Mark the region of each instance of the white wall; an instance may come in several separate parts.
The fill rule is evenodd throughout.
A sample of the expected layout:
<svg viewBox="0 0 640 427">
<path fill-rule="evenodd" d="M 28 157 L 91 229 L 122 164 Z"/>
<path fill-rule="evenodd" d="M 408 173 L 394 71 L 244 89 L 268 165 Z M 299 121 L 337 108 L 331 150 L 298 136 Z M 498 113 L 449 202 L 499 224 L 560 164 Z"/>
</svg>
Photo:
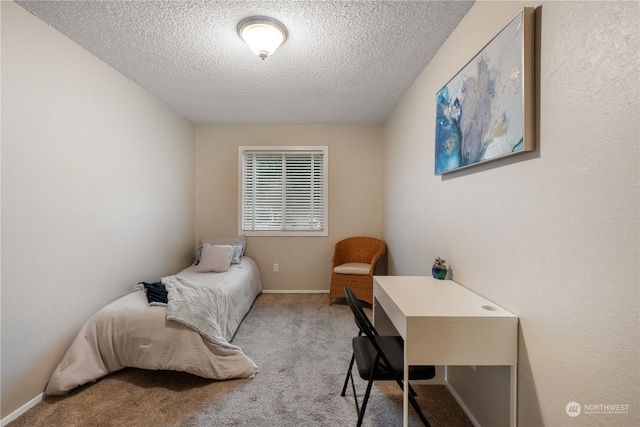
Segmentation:
<svg viewBox="0 0 640 427">
<path fill-rule="evenodd" d="M 380 238 L 381 222 L 381 158 L 382 126 L 273 125 L 269 126 L 199 126 L 197 130 L 196 161 L 196 237 L 218 235 L 237 234 L 238 214 L 238 146 L 247 145 L 277 146 L 324 145 L 329 146 L 329 235 L 325 237 L 248 237 L 247 254 L 256 261 L 261 270 L 264 288 L 268 290 L 279 290 L 328 291 L 330 282 L 331 256 L 334 244 L 343 238 L 362 235 Z M 273 263 L 279 263 L 279 273 L 273 273 Z"/>
<path fill-rule="evenodd" d="M 2 1 L 2 22 L 2 281 L 1 322 L 2 419 L 42 392 L 49 377 L 82 324 L 102 306 L 127 293 L 139 280 L 152 280 L 185 267 L 191 261 L 194 236 L 194 176 L 193 169 L 195 128 L 132 82 L 12 2 Z"/>
<path fill-rule="evenodd" d="M 639 425 L 639 228 L 639 98 L 640 67 L 639 26 L 639 2 L 544 2 L 541 8 L 539 111 L 539 145 L 535 153 L 521 155 L 440 177 L 434 175 L 435 93 L 517 14 L 523 2 L 477 2 L 403 98 L 384 127 L 383 157 L 383 236 L 390 246 L 390 271 L 398 275 L 429 274 L 432 261 L 437 255 L 447 259 L 453 268 L 455 280 L 520 316 L 518 419 L 520 426 Z M 508 377 L 502 368 L 472 370 L 466 366 L 451 370 L 451 382 L 481 425 L 496 427 L 509 421 L 503 393 Z M 583 404 L 629 404 L 627 415 L 584 414 L 572 419 L 564 410 L 571 400 Z"/>
</svg>

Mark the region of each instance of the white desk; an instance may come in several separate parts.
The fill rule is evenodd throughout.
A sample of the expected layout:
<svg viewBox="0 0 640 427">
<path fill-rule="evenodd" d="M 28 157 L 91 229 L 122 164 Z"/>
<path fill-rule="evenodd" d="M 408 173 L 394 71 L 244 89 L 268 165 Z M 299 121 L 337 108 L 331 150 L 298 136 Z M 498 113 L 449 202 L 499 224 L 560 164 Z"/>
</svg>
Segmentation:
<svg viewBox="0 0 640 427">
<path fill-rule="evenodd" d="M 452 281 L 423 276 L 374 276 L 373 293 L 374 324 L 379 333 L 399 335 L 404 338 L 405 356 L 404 383 L 408 384 L 408 365 L 511 365 L 511 425 L 516 426 L 517 357 L 518 353 L 518 317 L 475 293 Z M 403 417 L 405 427 L 408 425 L 408 387 L 404 387 Z"/>
</svg>

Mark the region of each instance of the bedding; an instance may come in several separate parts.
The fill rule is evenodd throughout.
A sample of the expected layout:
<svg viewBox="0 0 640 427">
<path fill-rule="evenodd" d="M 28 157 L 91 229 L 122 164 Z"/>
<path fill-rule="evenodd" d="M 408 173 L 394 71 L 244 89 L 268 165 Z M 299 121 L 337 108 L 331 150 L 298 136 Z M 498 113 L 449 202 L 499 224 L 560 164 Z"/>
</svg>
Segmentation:
<svg viewBox="0 0 640 427">
<path fill-rule="evenodd" d="M 244 256 L 239 264 L 232 264 L 228 271 L 220 273 L 198 273 L 194 264 L 173 276 L 164 277 L 161 282 L 165 285 L 169 296 L 167 306 L 149 304 L 143 286 L 137 285 L 134 291 L 104 307 L 85 323 L 63 358 L 53 373 L 45 389 L 45 395 L 62 395 L 79 386 L 96 380 L 108 374 L 127 367 L 155 370 L 169 370 L 182 371 L 206 378 L 221 380 L 254 377 L 259 367 L 238 347 L 229 343 L 263 287 L 256 263 L 250 258 Z M 209 318 L 207 323 L 193 324 L 202 321 L 202 317 L 194 316 L 194 310 L 205 313 Z"/>
</svg>

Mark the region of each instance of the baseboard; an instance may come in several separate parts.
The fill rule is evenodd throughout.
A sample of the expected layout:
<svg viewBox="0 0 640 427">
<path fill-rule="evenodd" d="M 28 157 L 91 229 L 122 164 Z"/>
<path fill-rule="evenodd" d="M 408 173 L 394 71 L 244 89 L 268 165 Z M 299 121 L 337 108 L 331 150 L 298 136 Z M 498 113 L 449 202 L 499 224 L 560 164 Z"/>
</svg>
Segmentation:
<svg viewBox="0 0 640 427">
<path fill-rule="evenodd" d="M 475 418 L 469 409 L 450 383 L 445 377 L 445 384 L 447 388 L 451 394 L 465 413 L 475 427 L 481 427 L 480 423 Z"/>
<path fill-rule="evenodd" d="M 43 400 L 43 392 L 25 404 L 4 418 L 0 422 L 0 426 L 3 427 L 13 421 Z"/>
<path fill-rule="evenodd" d="M 270 293 L 275 294 L 279 293 L 286 294 L 327 294 L 330 292 L 327 290 L 267 290 L 263 289 L 261 293 Z"/>
</svg>

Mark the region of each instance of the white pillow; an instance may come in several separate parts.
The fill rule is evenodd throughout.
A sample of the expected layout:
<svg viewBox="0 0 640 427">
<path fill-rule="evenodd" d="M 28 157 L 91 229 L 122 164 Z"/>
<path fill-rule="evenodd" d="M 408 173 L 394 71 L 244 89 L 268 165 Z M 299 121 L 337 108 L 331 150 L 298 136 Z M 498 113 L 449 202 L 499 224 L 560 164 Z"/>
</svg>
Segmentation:
<svg viewBox="0 0 640 427">
<path fill-rule="evenodd" d="M 246 244 L 247 244 L 245 235 L 239 235 L 237 236 L 225 236 L 205 237 L 201 238 L 199 247 L 198 247 L 194 261 L 194 265 L 198 265 L 200 261 L 202 249 L 204 244 L 207 243 L 214 245 L 241 245 L 242 247 L 240 253 L 236 252 L 236 254 L 232 263 L 236 264 L 239 263 L 244 255 L 246 248 Z"/>
<path fill-rule="evenodd" d="M 234 246 L 224 245 L 213 245 L 206 243 L 203 246 L 201 261 L 196 269 L 197 272 L 223 272 L 228 271 L 235 251 Z"/>
<path fill-rule="evenodd" d="M 233 246 L 235 250 L 232 260 L 232 264 L 237 264 L 241 263 L 243 257 L 242 254 L 244 250 L 244 246 L 242 245 L 230 245 L 228 246 Z M 194 261 L 194 265 L 199 265 L 202 255 L 203 246 L 200 246 L 197 251 L 196 254 Z M 211 244 L 215 246 L 217 245 L 213 244 Z"/>
<path fill-rule="evenodd" d="M 200 247 L 207 243 L 214 245 L 243 245 L 243 250 L 241 255 L 243 256 L 246 248 L 247 243 L 245 235 L 239 235 L 235 236 L 224 236 L 206 237 L 202 237 L 200 241 Z"/>
</svg>

